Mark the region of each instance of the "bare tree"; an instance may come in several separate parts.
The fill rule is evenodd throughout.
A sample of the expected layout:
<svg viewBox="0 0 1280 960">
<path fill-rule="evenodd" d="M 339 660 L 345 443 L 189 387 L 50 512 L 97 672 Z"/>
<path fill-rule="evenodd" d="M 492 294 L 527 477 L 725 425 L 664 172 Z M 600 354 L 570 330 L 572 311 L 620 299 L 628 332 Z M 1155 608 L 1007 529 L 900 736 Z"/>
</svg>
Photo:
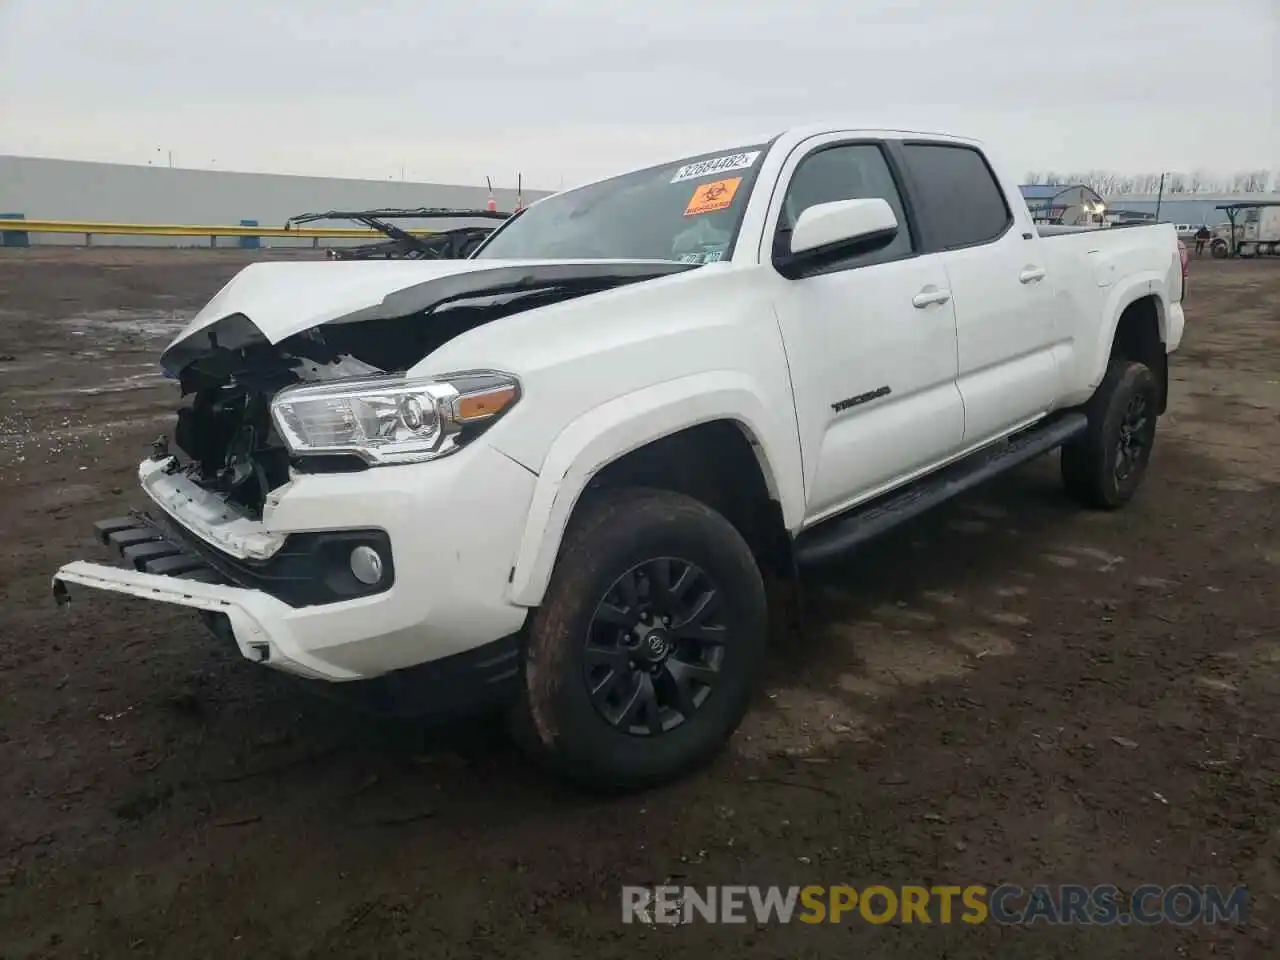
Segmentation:
<svg viewBox="0 0 1280 960">
<path fill-rule="evenodd" d="M 1262 192 L 1266 189 L 1269 179 L 1269 171 L 1264 169 L 1247 171 L 1245 183 L 1245 192 Z"/>
<path fill-rule="evenodd" d="M 1028 171 L 1023 182 L 1029 185 L 1072 186 L 1079 184 L 1087 186 L 1102 196 L 1139 195 L 1155 195 L 1160 191 L 1161 172 L 1121 173 L 1104 169 L 1094 169 L 1062 173 L 1049 169 Z M 1169 195 L 1212 194 L 1220 193 L 1243 194 L 1265 192 L 1270 181 L 1270 171 L 1266 169 L 1241 170 L 1226 176 L 1215 174 L 1203 168 L 1197 168 L 1188 173 L 1169 171 L 1164 172 L 1164 192 Z"/>
</svg>

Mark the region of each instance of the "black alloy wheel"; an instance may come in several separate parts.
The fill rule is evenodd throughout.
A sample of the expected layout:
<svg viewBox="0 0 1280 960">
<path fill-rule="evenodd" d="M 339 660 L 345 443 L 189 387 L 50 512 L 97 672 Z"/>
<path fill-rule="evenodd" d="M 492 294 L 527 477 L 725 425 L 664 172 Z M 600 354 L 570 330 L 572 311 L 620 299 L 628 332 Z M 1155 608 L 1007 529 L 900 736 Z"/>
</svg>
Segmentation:
<svg viewBox="0 0 1280 960">
<path fill-rule="evenodd" d="M 593 705 L 611 726 L 635 736 L 650 736 L 670 731 L 691 719 L 713 692 L 724 656 L 727 628 L 721 617 L 720 592 L 705 571 L 689 561 L 668 557 L 640 562 L 617 579 L 597 605 L 584 642 L 583 671 Z"/>
<path fill-rule="evenodd" d="M 1122 484 L 1144 463 L 1149 448 L 1151 428 L 1154 424 L 1148 410 L 1146 397 L 1140 393 L 1135 393 L 1130 399 L 1119 428 L 1114 469 L 1117 487 Z"/>
<path fill-rule="evenodd" d="M 1089 419 L 1085 432 L 1066 443 L 1061 450 L 1061 472 L 1067 490 L 1086 506 L 1116 510 L 1131 499 L 1144 479 L 1155 443 L 1160 400 L 1159 385 L 1149 368 L 1136 361 L 1114 360 L 1099 387 L 1084 409 Z"/>
<path fill-rule="evenodd" d="M 508 710 L 509 729 L 529 756 L 582 787 L 609 793 L 647 788 L 668 782 L 707 762 L 723 748 L 744 717 L 763 676 L 769 625 L 769 605 L 762 575 L 751 548 L 731 522 L 707 504 L 675 491 L 646 488 L 591 490 L 577 507 L 564 535 L 543 601 L 527 625 L 523 679 L 519 696 Z"/>
</svg>

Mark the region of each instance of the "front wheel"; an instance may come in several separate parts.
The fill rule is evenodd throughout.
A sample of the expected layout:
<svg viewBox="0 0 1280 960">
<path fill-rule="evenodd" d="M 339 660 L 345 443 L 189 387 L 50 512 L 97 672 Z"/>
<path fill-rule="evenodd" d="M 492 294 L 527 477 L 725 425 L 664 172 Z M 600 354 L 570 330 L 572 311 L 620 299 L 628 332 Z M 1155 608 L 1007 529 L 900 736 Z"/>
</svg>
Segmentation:
<svg viewBox="0 0 1280 960">
<path fill-rule="evenodd" d="M 509 718 L 515 738 L 527 751 L 559 773 L 587 787 L 614 791 L 639 789 L 670 781 L 712 758 L 742 721 L 763 670 L 768 624 L 766 594 L 761 574 L 745 540 L 725 518 L 693 498 L 658 490 L 606 491 L 578 509 L 568 530 L 543 603 L 533 618 L 528 640 L 524 689 Z"/>
<path fill-rule="evenodd" d="M 1088 506 L 1114 510 L 1128 502 L 1142 482 L 1154 444 L 1159 397 L 1157 381 L 1148 367 L 1139 362 L 1113 361 L 1102 382 L 1087 406 L 1088 426 L 1083 434 L 1064 445 L 1061 451 L 1062 476 L 1068 492 Z"/>
</svg>

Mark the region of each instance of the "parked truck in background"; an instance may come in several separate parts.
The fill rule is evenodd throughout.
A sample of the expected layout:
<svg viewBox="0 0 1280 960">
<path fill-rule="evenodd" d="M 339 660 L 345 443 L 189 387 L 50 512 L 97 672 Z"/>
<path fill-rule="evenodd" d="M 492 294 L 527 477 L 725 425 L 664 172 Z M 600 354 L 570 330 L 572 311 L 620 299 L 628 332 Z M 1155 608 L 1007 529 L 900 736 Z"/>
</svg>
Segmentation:
<svg viewBox="0 0 1280 960">
<path fill-rule="evenodd" d="M 761 682 L 768 631 L 768 581 L 794 581 L 801 565 L 844 554 L 892 525 L 1029 458 L 1060 447 L 1063 483 L 1081 503 L 1107 510 L 1125 505 L 1142 483 L 1169 388 L 1167 357 L 1183 336 L 1182 266 L 1172 225 L 1038 232 L 1016 186 L 975 142 L 957 137 L 825 125 L 625 174 L 544 198 L 502 223 L 469 260 L 252 264 L 229 282 L 160 357 L 186 397 L 172 433 L 138 468 L 147 510 L 99 524 L 99 536 L 122 551 L 124 566 L 74 561 L 54 574 L 57 598 L 75 584 L 193 608 L 249 660 L 424 713 L 503 710 L 519 742 L 553 769 L 587 785 L 628 789 L 667 781 L 705 761 L 732 735 Z"/>
<path fill-rule="evenodd" d="M 1270 256 L 1280 254 L 1280 201 L 1240 201 L 1235 207 L 1234 241 L 1236 254 L 1241 257 Z M 1233 225 L 1228 221 L 1216 227 L 1210 245 L 1210 254 L 1217 259 L 1225 259 L 1232 254 Z"/>
</svg>

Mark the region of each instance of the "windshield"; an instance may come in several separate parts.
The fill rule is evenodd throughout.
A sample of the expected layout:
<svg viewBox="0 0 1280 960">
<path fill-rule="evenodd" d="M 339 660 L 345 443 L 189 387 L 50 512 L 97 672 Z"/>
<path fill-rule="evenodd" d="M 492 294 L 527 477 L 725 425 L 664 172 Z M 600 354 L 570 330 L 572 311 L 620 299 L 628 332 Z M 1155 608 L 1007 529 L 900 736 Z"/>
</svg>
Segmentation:
<svg viewBox="0 0 1280 960">
<path fill-rule="evenodd" d="M 699 155 L 615 177 L 541 200 L 501 227 L 475 255 L 476 259 L 652 259 L 704 264 L 730 257 L 750 193 L 767 148 L 767 143 Z"/>
</svg>

